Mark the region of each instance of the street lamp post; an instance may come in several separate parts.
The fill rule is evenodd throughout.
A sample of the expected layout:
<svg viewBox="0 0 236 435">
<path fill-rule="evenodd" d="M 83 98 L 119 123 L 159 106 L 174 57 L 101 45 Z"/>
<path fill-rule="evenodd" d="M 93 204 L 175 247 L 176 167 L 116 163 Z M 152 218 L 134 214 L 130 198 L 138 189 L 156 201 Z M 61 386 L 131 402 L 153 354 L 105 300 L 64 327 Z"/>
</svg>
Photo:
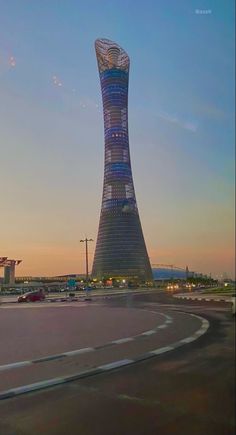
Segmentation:
<svg viewBox="0 0 236 435">
<path fill-rule="evenodd" d="M 81 239 L 80 242 L 85 242 L 85 252 L 86 268 L 86 299 L 88 299 L 88 242 L 94 241 L 92 240 L 94 239 L 89 239 L 86 237 L 85 239 Z"/>
</svg>

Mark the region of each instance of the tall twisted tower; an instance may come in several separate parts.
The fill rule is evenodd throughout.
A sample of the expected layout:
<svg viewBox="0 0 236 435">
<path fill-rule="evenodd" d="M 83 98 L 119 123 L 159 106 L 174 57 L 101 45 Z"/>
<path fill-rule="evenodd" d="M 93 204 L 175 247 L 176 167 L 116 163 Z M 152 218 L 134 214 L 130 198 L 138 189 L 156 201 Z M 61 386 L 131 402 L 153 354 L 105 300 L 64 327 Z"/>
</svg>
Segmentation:
<svg viewBox="0 0 236 435">
<path fill-rule="evenodd" d="M 105 150 L 104 185 L 98 235 L 91 277 L 101 279 L 107 277 L 117 278 L 136 279 L 147 281 L 152 280 L 152 273 L 143 235 L 136 201 L 131 168 L 128 133 L 128 90 L 129 68 L 129 58 L 126 52 L 117 44 L 107 39 L 96 39 L 95 47 L 101 84 L 104 120 Z"/>
</svg>

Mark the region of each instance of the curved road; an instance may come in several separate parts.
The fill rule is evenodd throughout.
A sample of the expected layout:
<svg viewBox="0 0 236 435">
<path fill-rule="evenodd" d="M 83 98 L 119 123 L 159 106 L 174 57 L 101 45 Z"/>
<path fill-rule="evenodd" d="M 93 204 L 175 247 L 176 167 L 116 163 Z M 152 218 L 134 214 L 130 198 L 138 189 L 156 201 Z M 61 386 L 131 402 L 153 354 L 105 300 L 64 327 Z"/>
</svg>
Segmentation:
<svg viewBox="0 0 236 435">
<path fill-rule="evenodd" d="M 105 322 L 105 312 L 121 314 L 132 312 L 137 322 L 133 319 L 132 327 L 124 322 L 120 332 L 115 328 L 110 337 L 105 328 L 101 343 L 94 341 L 93 346 L 99 348 L 95 351 L 56 360 L 41 362 L 37 365 L 37 371 L 30 365 L 17 370 L 11 369 L 2 371 L 2 388 L 19 385 L 19 371 L 23 378 L 27 377 L 34 382 L 39 373 L 44 376 L 72 373 L 77 370 L 103 364 L 118 358 L 132 358 L 155 347 L 165 346 L 189 336 L 199 329 L 201 323 L 199 319 L 189 314 L 195 314 L 209 320 L 210 327 L 206 334 L 194 341 L 176 349 L 147 360 L 113 371 L 82 379 L 52 388 L 5 400 L 0 402 L 0 432 L 5 435 L 14 434 L 92 434 L 176 434 L 234 434 L 234 322 L 228 304 L 222 303 L 174 300 L 162 294 L 127 296 L 100 300 L 87 308 L 95 317 L 100 311 Z M 119 341 L 127 325 L 135 339 L 131 342 L 122 342 L 106 347 L 109 340 Z M 157 329 L 155 333 L 143 334 L 165 324 L 166 320 L 161 314 L 172 320 L 163 330 Z M 0 364 L 13 363 L 13 359 L 5 355 Z M 141 328 L 138 319 L 141 312 L 143 317 Z M 34 349 L 32 354 L 24 357 L 38 357 Z M 55 351 L 69 351 L 64 347 Z M 87 345 L 77 342 L 72 345 Z M 8 309 L 1 309 L 1 313 L 5 313 Z M 22 313 L 27 310 L 18 310 Z"/>
</svg>

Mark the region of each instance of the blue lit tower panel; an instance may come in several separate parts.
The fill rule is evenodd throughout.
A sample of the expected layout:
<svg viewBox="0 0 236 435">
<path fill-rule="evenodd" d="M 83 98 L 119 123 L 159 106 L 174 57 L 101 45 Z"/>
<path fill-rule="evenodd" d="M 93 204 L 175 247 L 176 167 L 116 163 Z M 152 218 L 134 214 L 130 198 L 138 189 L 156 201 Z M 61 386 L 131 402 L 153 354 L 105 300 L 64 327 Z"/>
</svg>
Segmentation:
<svg viewBox="0 0 236 435">
<path fill-rule="evenodd" d="M 131 168 L 128 133 L 128 90 L 129 68 L 129 58 L 126 52 L 114 42 L 106 39 L 99 39 L 95 41 L 95 46 L 101 85 L 103 105 L 105 145 L 105 159 L 103 193 L 100 220 L 92 273 L 93 278 L 101 279 L 105 277 L 135 279 L 146 281 L 152 280 L 152 273 L 143 235 L 136 201 Z"/>
</svg>

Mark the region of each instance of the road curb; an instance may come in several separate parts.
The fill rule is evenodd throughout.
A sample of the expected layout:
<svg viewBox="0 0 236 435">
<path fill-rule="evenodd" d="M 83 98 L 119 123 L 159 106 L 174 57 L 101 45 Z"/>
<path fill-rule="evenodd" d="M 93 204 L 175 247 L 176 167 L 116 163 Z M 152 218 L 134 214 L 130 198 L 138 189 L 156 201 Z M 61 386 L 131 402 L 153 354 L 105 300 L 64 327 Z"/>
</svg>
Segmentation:
<svg viewBox="0 0 236 435">
<path fill-rule="evenodd" d="M 150 330 L 145 331 L 139 334 L 129 337 L 122 338 L 113 340 L 104 344 L 91 347 L 81 348 L 57 354 L 50 355 L 43 357 L 31 360 L 19 361 L 14 363 L 10 363 L 2 365 L 0 365 L 0 373 L 4 371 L 41 363 L 60 359 L 73 356 L 77 356 L 88 352 L 92 352 L 128 342 L 134 341 L 143 337 L 144 336 L 148 336 L 157 333 L 161 329 L 167 328 L 173 322 L 173 318 L 166 314 L 156 311 L 152 313 L 163 316 L 166 320 L 161 324 Z"/>
<path fill-rule="evenodd" d="M 199 297 L 183 296 L 174 296 L 174 298 L 179 299 L 191 300 L 196 301 L 213 302 L 220 302 L 231 303 L 231 301 L 229 300 L 217 298 L 205 298 Z"/>
<path fill-rule="evenodd" d="M 155 289 L 136 290 L 122 291 L 124 292 L 106 293 L 99 294 L 93 293 L 91 294 L 91 298 L 95 300 L 98 299 L 104 299 L 116 297 L 124 297 L 132 295 L 138 295 L 158 293 L 162 293 L 159 289 L 153 288 Z M 75 294 L 75 296 L 73 297 L 57 296 L 50 298 L 50 296 L 46 297 L 46 299 L 42 302 L 46 303 L 63 302 L 75 302 L 77 301 L 82 302 L 86 302 L 86 298 L 85 294 Z M 11 301 L 6 301 L 2 298 L 6 297 L 0 295 L 0 300 L 0 305 L 11 304 L 17 304 L 18 306 L 18 302 L 17 300 Z"/>
<path fill-rule="evenodd" d="M 119 369 L 122 367 L 129 366 L 136 363 L 146 360 L 150 359 L 157 356 L 162 355 L 167 352 L 174 350 L 182 346 L 193 342 L 206 333 L 210 325 L 208 321 L 204 318 L 200 316 L 190 313 L 186 313 L 193 317 L 198 318 L 201 322 L 201 326 L 194 334 L 190 336 L 173 343 L 168 346 L 158 348 L 145 353 L 138 356 L 132 359 L 125 359 L 113 361 L 113 362 L 71 375 L 62 377 L 59 377 L 42 381 L 31 384 L 18 387 L 0 392 L 0 400 L 16 397 L 20 395 L 48 388 L 54 386 L 63 384 L 77 380 L 100 374 Z"/>
</svg>

